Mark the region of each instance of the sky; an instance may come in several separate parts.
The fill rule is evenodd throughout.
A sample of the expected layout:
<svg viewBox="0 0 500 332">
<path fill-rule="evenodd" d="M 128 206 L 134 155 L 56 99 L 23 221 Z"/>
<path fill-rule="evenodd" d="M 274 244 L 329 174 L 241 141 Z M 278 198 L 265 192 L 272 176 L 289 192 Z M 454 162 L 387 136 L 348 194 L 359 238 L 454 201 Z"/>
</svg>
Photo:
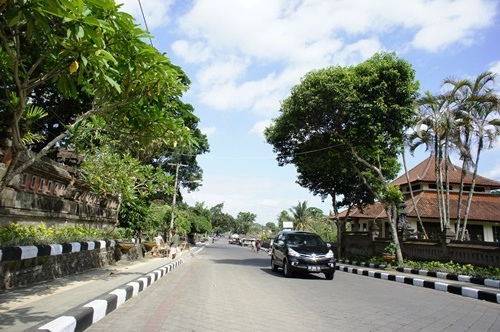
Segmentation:
<svg viewBox="0 0 500 332">
<path fill-rule="evenodd" d="M 496 0 L 195 0 L 116 0 L 123 5 L 122 10 L 132 14 L 140 25 L 151 32 L 153 46 L 165 54 L 187 74 L 192 84 L 182 100 L 195 108 L 194 114 L 200 118 L 199 127 L 208 137 L 210 152 L 196 158 L 203 171 L 202 185 L 197 192 L 188 193 L 182 189 L 183 200 L 192 206 L 198 201 L 208 207 L 223 203 L 223 211 L 236 217 L 239 212 L 250 212 L 256 214 L 258 223 L 276 222 L 280 213 L 306 201 L 308 206 L 320 208 L 326 215 L 332 210 L 330 197 L 324 201 L 296 183 L 297 175 L 294 165 L 279 167 L 271 146 L 265 142 L 263 131 L 279 113 L 281 101 L 288 97 L 293 86 L 299 84 L 302 77 L 312 70 L 335 66 L 351 66 L 367 60 L 376 52 L 390 51 L 412 64 L 421 87 L 420 92 L 438 93 L 445 78 L 473 78 L 487 70 L 500 74 L 500 1 Z M 479 170 L 480 175 L 500 182 L 500 140 L 494 148 L 482 154 Z M 406 157 L 410 169 L 426 158 L 429 154 L 423 148 Z"/>
</svg>

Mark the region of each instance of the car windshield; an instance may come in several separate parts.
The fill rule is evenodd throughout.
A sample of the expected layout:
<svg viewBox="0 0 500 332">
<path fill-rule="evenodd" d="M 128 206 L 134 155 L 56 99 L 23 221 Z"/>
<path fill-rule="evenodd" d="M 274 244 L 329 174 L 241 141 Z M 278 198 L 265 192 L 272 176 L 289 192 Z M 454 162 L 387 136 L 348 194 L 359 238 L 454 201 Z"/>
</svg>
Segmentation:
<svg viewBox="0 0 500 332">
<path fill-rule="evenodd" d="M 320 237 L 315 235 L 299 234 L 294 234 L 289 236 L 288 243 L 290 245 L 312 245 L 314 246 L 319 245 L 323 245 L 324 243 Z"/>
</svg>

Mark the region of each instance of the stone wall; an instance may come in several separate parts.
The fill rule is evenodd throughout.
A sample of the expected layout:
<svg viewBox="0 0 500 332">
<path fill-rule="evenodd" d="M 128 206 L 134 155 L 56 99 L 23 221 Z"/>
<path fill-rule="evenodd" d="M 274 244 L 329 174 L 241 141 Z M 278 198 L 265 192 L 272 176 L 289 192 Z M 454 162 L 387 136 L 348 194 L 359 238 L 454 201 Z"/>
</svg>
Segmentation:
<svg viewBox="0 0 500 332">
<path fill-rule="evenodd" d="M 36 225 L 42 221 L 49 226 L 56 225 L 64 225 L 87 224 L 96 227 L 103 227 L 116 225 L 121 198 L 112 196 L 100 196 L 93 194 L 83 182 L 79 181 L 74 168 L 57 163 L 49 159 L 45 158 L 34 163 L 13 179 L 9 185 L 0 192 L 0 226 L 9 224 L 13 222 L 25 225 Z M 4 174 L 7 166 L 0 161 L 0 179 Z"/>
<path fill-rule="evenodd" d="M 101 268 L 105 266 L 115 264 L 118 260 L 122 259 L 122 251 L 115 241 L 94 241 L 90 242 L 78 242 L 62 244 L 43 245 L 33 246 L 9 247 L 0 249 L 0 289 L 9 289 L 34 283 L 58 278 L 87 271 L 94 268 Z M 137 253 L 131 253 L 132 257 L 138 257 Z M 136 247 L 132 252 L 137 251 L 140 247 Z"/>
<path fill-rule="evenodd" d="M 466 242 L 455 241 L 443 242 L 436 240 L 409 240 L 405 241 L 401 241 L 401 248 L 405 259 L 424 261 L 436 261 L 447 262 L 451 261 L 461 264 L 472 264 L 477 266 L 490 267 L 488 266 L 500 267 L 500 243 L 490 242 L 474 242 L 470 241 Z M 343 258 L 364 257 L 381 257 L 385 247 L 390 243 L 391 239 L 384 239 L 375 237 L 371 232 L 346 232 L 342 238 L 342 248 Z"/>
</svg>

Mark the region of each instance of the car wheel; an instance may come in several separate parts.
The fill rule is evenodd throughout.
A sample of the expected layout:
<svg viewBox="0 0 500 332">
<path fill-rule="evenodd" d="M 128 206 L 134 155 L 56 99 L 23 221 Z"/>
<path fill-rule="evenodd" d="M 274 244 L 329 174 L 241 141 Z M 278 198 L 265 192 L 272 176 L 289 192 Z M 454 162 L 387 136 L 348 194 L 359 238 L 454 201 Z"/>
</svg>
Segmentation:
<svg viewBox="0 0 500 332">
<path fill-rule="evenodd" d="M 271 257 L 271 264 L 272 270 L 273 272 L 277 272 L 278 271 L 278 267 L 275 263 L 274 257 Z"/>
<path fill-rule="evenodd" d="M 290 270 L 290 266 L 288 262 L 285 260 L 283 263 L 283 268 L 284 276 L 288 278 L 292 277 L 293 275 L 293 274 Z"/>
<path fill-rule="evenodd" d="M 334 278 L 334 273 L 325 273 L 325 276 L 327 280 L 333 280 Z"/>
</svg>

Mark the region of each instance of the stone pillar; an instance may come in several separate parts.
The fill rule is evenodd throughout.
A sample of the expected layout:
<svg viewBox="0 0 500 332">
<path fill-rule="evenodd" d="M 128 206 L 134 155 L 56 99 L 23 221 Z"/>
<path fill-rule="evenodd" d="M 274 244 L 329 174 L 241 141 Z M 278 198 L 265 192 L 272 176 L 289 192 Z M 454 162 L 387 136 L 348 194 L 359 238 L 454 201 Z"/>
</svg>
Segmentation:
<svg viewBox="0 0 500 332">
<path fill-rule="evenodd" d="M 448 250 L 448 245 L 451 241 L 451 240 L 455 238 L 455 233 L 449 226 L 445 228 L 443 232 L 441 232 L 439 237 L 442 248 L 441 260 L 446 261 L 450 261 L 451 257 Z"/>
<path fill-rule="evenodd" d="M 376 220 L 373 220 L 372 226 L 370 232 L 371 230 L 371 237 L 372 241 L 379 237 L 380 231 L 380 230 L 377 224 Z"/>
</svg>

